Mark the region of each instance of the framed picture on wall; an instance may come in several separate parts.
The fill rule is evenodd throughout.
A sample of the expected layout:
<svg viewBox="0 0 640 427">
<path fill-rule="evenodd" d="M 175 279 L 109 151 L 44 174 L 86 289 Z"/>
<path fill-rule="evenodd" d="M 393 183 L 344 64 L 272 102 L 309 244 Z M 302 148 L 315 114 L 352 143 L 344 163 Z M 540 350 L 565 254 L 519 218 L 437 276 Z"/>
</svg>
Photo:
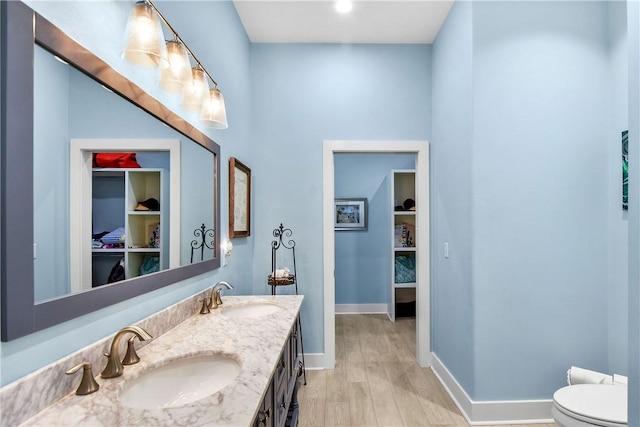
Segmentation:
<svg viewBox="0 0 640 427">
<path fill-rule="evenodd" d="M 251 169 L 235 158 L 231 157 L 229 163 L 229 238 L 242 237 L 246 237 L 250 235 L 250 218 L 251 180 Z"/>
<path fill-rule="evenodd" d="M 334 215 L 334 226 L 335 230 L 367 230 L 367 198 L 335 198 Z"/>
</svg>

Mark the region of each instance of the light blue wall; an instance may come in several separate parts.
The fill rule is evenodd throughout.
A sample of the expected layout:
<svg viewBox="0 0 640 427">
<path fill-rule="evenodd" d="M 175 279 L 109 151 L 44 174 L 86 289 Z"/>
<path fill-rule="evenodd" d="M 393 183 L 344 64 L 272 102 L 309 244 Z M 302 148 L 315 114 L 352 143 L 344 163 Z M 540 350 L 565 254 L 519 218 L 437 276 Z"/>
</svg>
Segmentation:
<svg viewBox="0 0 640 427">
<path fill-rule="evenodd" d="M 640 426 L 640 202 L 640 157 L 640 2 L 630 0 L 627 4 L 628 41 L 629 81 L 629 116 L 630 186 L 629 195 L 636 200 L 630 199 L 629 224 L 629 290 L 628 297 L 629 319 L 629 336 L 628 353 L 629 367 L 628 426 Z"/>
<path fill-rule="evenodd" d="M 474 219 L 473 265 L 476 390 L 473 398 L 484 400 L 546 398 L 566 383 L 565 371 L 572 365 L 608 372 L 607 349 L 607 255 L 608 193 L 607 90 L 608 86 L 607 5 L 603 2 L 482 2 L 473 4 L 473 79 L 474 127 L 472 215 Z"/>
<path fill-rule="evenodd" d="M 433 261 L 433 344 L 435 352 L 474 400 L 524 399 L 547 398 L 565 382 L 565 371 L 571 364 L 606 371 L 613 367 L 624 374 L 625 357 L 618 357 L 610 364 L 610 354 L 626 353 L 626 341 L 619 335 L 626 322 L 624 311 L 611 313 L 616 305 L 624 304 L 625 274 L 613 269 L 625 269 L 625 224 L 619 205 L 619 176 L 619 139 L 613 129 L 626 121 L 620 107 L 612 108 L 612 97 L 626 88 L 618 67 L 622 67 L 620 31 L 611 31 L 618 39 L 609 41 L 609 5 L 603 2 L 456 2 L 433 47 L 434 75 L 432 159 Z M 453 170 L 453 148 L 463 148 L 462 166 Z M 449 241 L 452 257 L 447 261 L 439 254 L 444 241 Z M 463 223 L 467 234 L 464 239 L 455 239 Z M 612 23 L 620 22 L 620 11 L 614 8 Z M 451 132 L 465 132 L 461 143 Z M 610 255 L 613 246 L 622 246 L 622 250 Z M 450 72 L 456 60 L 459 64 L 455 72 Z M 457 178 L 456 187 L 450 185 L 453 176 Z"/>
<path fill-rule="evenodd" d="M 609 77 L 610 87 L 608 105 L 610 125 L 606 135 L 610 168 L 608 172 L 608 193 L 609 199 L 607 205 L 609 213 L 608 238 L 609 242 L 608 254 L 608 272 L 609 322 L 608 327 L 609 371 L 626 374 L 628 370 L 628 355 L 626 351 L 628 338 L 628 307 L 624 302 L 628 297 L 628 212 L 621 209 L 622 190 L 621 181 L 621 132 L 629 127 L 629 104 L 628 53 L 626 3 L 620 1 L 608 2 L 609 30 Z"/>
<path fill-rule="evenodd" d="M 390 169 L 415 169 L 415 156 L 406 154 L 359 154 L 341 153 L 334 156 L 335 198 L 350 198 L 363 197 L 368 199 L 368 227 L 366 231 L 356 231 L 344 230 L 335 232 L 335 304 L 386 304 L 390 302 L 391 276 L 391 216 Z"/>
<path fill-rule="evenodd" d="M 255 158 L 259 160 L 252 165 L 256 198 L 254 203 L 256 242 L 254 265 L 255 293 L 264 293 L 269 291 L 263 280 L 269 272 L 271 256 L 269 244 L 272 230 L 282 222 L 294 231 L 300 292 L 305 294 L 302 312 L 306 352 L 323 353 L 323 295 L 324 283 L 322 269 L 322 141 L 342 139 L 424 140 L 430 137 L 431 95 L 430 73 L 431 65 L 431 48 L 425 45 L 398 46 L 374 45 L 253 44 L 252 49 L 252 90 L 254 101 Z"/>
<path fill-rule="evenodd" d="M 34 123 L 40 123 L 34 129 L 34 240 L 37 255 L 34 260 L 34 285 L 35 299 L 39 301 L 68 293 L 70 284 L 69 269 L 69 220 L 68 169 L 69 158 L 67 149 L 69 137 L 68 131 L 69 109 L 69 70 L 42 49 L 37 48 L 34 53 Z"/>
<path fill-rule="evenodd" d="M 251 141 L 249 125 L 251 118 L 249 78 L 250 45 L 232 2 L 206 2 L 191 1 L 169 2 L 160 1 L 158 5 L 183 38 L 197 54 L 199 59 L 214 75 L 225 96 L 231 129 L 224 131 L 206 130 L 191 115 L 192 122 L 220 144 L 222 153 L 220 176 L 221 182 L 221 199 L 226 207 L 228 198 L 228 155 L 238 152 L 250 152 Z M 217 280 L 228 280 L 236 286 L 235 294 L 247 294 L 251 289 L 251 274 L 246 267 L 252 245 L 250 239 L 247 243 L 234 245 L 234 252 L 227 267 L 104 309 L 34 334 L 0 345 L 1 385 L 6 384 L 18 378 L 112 333 L 121 327 L 148 316 L 176 302 L 212 285 Z M 179 110 L 178 101 L 157 88 L 157 76 L 126 63 L 120 56 L 127 16 L 133 2 L 124 1 L 112 2 L 41 2 L 27 1 L 26 3 L 62 29 L 77 41 L 91 50 L 152 95 Z M 222 236 L 227 237 L 228 215 L 224 207 L 221 211 Z M 212 26 L 212 16 L 218 21 Z"/>
<path fill-rule="evenodd" d="M 472 118 L 472 2 L 455 2 L 433 46 L 432 108 L 433 112 L 433 136 L 430 142 L 431 163 L 430 168 L 431 190 L 431 249 L 432 323 L 432 348 L 435 353 L 469 394 L 474 394 L 473 331 L 473 317 L 474 313 L 471 262 L 472 232 L 473 220 L 471 213 L 473 139 Z M 443 244 L 449 243 L 450 257 L 446 260 L 443 255 Z"/>
<path fill-rule="evenodd" d="M 205 224 L 205 238 L 206 246 L 211 246 L 211 236 L 207 237 L 206 231 L 214 228 L 213 220 L 215 216 L 213 210 L 214 202 L 211 188 L 201 183 L 208 182 L 214 182 L 214 170 L 212 166 L 215 157 L 211 154 L 204 154 L 198 145 L 186 143 L 181 145 L 181 205 L 186 208 L 181 210 L 181 265 L 186 265 L 192 261 L 191 241 L 197 241 L 196 246 L 201 245 L 201 234 L 195 235 L 194 231 Z M 198 250 L 193 253 L 194 262 L 213 258 L 214 250 L 204 247 L 204 252 Z M 221 210 L 226 208 L 227 204 L 222 202 Z M 187 208 L 191 206 L 198 208 Z"/>
</svg>

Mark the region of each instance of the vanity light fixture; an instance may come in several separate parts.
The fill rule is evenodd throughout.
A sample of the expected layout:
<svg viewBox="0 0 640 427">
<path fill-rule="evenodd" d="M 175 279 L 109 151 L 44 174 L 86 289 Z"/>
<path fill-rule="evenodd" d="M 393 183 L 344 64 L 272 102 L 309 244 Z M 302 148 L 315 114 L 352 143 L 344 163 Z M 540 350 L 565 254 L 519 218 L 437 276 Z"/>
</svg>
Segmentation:
<svg viewBox="0 0 640 427">
<path fill-rule="evenodd" d="M 216 87 L 210 90 L 209 97 L 205 100 L 201 110 L 201 119 L 207 126 L 218 129 L 224 129 L 228 127 L 227 124 L 226 112 L 223 95 Z"/>
<path fill-rule="evenodd" d="M 348 0 L 340 0 L 336 1 L 335 6 L 336 10 L 340 13 L 345 14 L 351 11 L 353 7 L 352 1 Z"/>
<path fill-rule="evenodd" d="M 138 1 L 134 6 L 129 17 L 126 30 L 127 40 L 127 44 L 124 53 L 124 57 L 129 61 L 139 66 L 149 68 L 167 68 L 169 64 L 165 42 L 160 21 L 155 8 L 149 3 L 142 1 Z"/>
<path fill-rule="evenodd" d="M 190 111 L 200 112 L 200 117 L 205 125 L 217 129 L 228 129 L 224 99 L 215 81 L 174 29 L 156 7 L 151 0 L 141 0 L 136 3 L 131 13 L 127 27 L 127 45 L 123 56 L 132 63 L 145 67 L 153 67 L 161 69 L 160 85 L 165 91 L 182 93 L 182 104 L 184 108 Z M 173 39 L 165 42 L 161 21 L 173 35 Z M 192 68 L 190 57 L 195 64 Z M 209 80 L 213 84 L 213 89 L 209 84 Z"/>
<path fill-rule="evenodd" d="M 160 79 L 160 86 L 165 90 L 169 92 L 178 93 L 182 91 L 184 85 L 192 84 L 192 76 L 191 67 L 184 44 L 177 40 L 167 41 L 167 51 L 169 63 L 169 67 L 161 70 Z"/>
</svg>

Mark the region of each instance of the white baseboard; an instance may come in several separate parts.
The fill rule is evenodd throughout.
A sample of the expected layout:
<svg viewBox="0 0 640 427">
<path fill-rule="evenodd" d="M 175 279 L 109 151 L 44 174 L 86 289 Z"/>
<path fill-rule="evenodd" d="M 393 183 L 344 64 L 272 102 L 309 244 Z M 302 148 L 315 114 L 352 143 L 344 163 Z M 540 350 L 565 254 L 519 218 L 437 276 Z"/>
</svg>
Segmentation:
<svg viewBox="0 0 640 427">
<path fill-rule="evenodd" d="M 335 304 L 335 313 L 338 314 L 387 314 L 387 304 Z"/>
<path fill-rule="evenodd" d="M 471 425 L 496 424 L 514 424 L 553 423 L 551 412 L 553 405 L 553 400 L 524 400 L 502 401 L 473 401 L 436 355 L 432 352 L 432 369 L 442 384 L 454 401 L 464 416 Z"/>
<path fill-rule="evenodd" d="M 325 357 L 324 353 L 310 353 L 304 355 L 305 363 L 305 370 L 325 370 Z"/>
</svg>

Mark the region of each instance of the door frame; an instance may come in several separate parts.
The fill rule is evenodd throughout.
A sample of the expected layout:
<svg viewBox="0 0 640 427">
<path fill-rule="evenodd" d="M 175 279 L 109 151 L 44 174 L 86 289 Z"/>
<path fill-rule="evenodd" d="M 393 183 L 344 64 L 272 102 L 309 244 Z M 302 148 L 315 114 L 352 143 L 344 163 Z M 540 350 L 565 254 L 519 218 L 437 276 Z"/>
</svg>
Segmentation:
<svg viewBox="0 0 640 427">
<path fill-rule="evenodd" d="M 335 236 L 333 216 L 335 189 L 334 153 L 392 153 L 415 154 L 416 158 L 416 240 L 420 246 L 417 266 L 416 307 L 416 358 L 420 367 L 429 367 L 432 361 L 430 341 L 430 237 L 429 226 L 430 222 L 429 183 L 429 141 L 407 141 L 399 140 L 377 141 L 355 140 L 324 140 L 323 145 L 323 255 L 324 299 L 324 369 L 335 369 Z"/>
</svg>

